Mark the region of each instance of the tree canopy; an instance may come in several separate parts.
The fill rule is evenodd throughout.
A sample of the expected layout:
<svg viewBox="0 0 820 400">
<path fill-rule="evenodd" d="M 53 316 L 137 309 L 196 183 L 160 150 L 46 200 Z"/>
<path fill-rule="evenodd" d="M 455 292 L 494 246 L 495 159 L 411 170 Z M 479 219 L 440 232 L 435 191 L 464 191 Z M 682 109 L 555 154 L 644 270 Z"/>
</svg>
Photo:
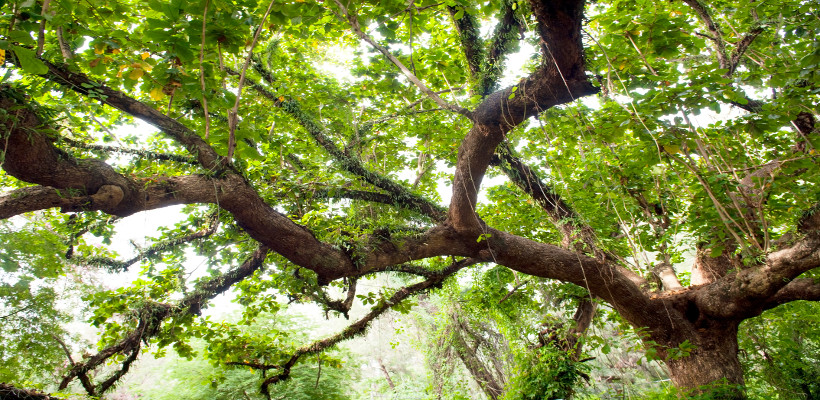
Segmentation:
<svg viewBox="0 0 820 400">
<path fill-rule="evenodd" d="M 409 0 L 381 2 L 208 0 L 134 1 L 0 0 L 0 162 L 3 278 L 1 318 L 16 322 L 3 328 L 2 361 L 16 360 L 3 379 L 19 384 L 49 377 L 63 390 L 73 384 L 91 396 L 102 396 L 119 382 L 146 348 L 172 348 L 183 358 L 204 351 L 215 366 L 252 369 L 256 378 L 242 381 L 267 394 L 304 362 L 363 332 L 383 313 L 421 307 L 447 316 L 438 346 L 461 360 L 487 396 L 564 397 L 585 372 L 583 348 L 587 327 L 604 316 L 632 329 L 645 352 L 663 363 L 677 388 L 705 391 L 704 384 L 728 383 L 730 396 L 745 397 L 744 384 L 760 377 L 740 364 L 738 334 L 742 322 L 786 307 L 811 315 L 817 308 L 797 301 L 820 301 L 820 174 L 816 120 L 820 98 L 820 6 L 814 1 L 506 0 L 486 2 Z M 569 308 L 563 322 L 547 322 L 522 338 L 510 363 L 541 365 L 507 380 L 458 349 L 505 349 L 504 341 L 485 342 L 496 333 L 474 316 L 485 312 L 510 326 L 536 323 L 525 315 L 551 299 Z M 314 302 L 328 315 L 350 318 L 349 326 L 325 339 L 298 345 L 286 340 L 288 329 L 245 329 L 291 302 Z M 174 207 L 182 221 L 165 224 L 127 257 L 107 247 L 134 214 Z M 99 343 L 82 357 L 66 329 L 71 314 L 58 306 L 61 291 L 81 290 L 89 322 L 100 330 Z M 140 277 L 128 286 L 91 291 L 77 276 L 93 270 L 120 273 L 138 268 Z M 215 297 L 233 292 L 243 314 L 235 325 L 200 317 Z M 471 288 L 450 304 L 432 305 L 424 297 L 452 285 Z M 772 368 L 771 354 L 787 354 L 794 340 L 768 351 L 741 334 Z M 37 370 L 24 355 L 30 351 L 64 363 Z M 790 376 L 809 376 L 816 354 Z M 194 272 L 190 259 L 204 258 L 205 271 Z M 810 396 L 820 389 L 792 384 Z M 32 345 L 12 347 L 15 338 L 24 338 Z M 328 365 L 343 365 L 328 354 Z"/>
</svg>

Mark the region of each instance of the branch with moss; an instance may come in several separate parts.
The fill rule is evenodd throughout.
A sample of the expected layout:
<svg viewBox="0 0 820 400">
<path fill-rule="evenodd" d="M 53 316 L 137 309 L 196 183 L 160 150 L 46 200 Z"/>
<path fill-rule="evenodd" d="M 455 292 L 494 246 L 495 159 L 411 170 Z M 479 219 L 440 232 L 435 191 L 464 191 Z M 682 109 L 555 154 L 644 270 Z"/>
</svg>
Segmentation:
<svg viewBox="0 0 820 400">
<path fill-rule="evenodd" d="M 318 189 L 313 193 L 316 198 L 360 200 L 389 205 L 414 211 L 422 214 L 437 222 L 443 221 L 446 217 L 446 209 L 431 203 L 421 204 L 406 203 L 404 198 L 400 198 L 394 197 L 388 194 L 365 191 L 340 188 L 335 188 L 331 189 Z"/>
<path fill-rule="evenodd" d="M 486 53 L 484 48 L 484 44 L 480 36 L 480 23 L 473 15 L 461 6 L 449 6 L 448 4 L 447 9 L 452 19 L 457 31 L 462 50 L 466 59 L 468 68 L 472 77 L 476 79 L 481 75 L 485 67 Z M 481 85 L 477 84 L 472 92 L 484 95 Z"/>
<path fill-rule="evenodd" d="M 517 42 L 523 38 L 524 23 L 518 10 L 518 2 L 505 0 L 501 12 L 501 16 L 492 36 L 487 53 L 486 65 L 480 82 L 480 86 L 483 90 L 482 95 L 486 95 L 497 89 L 498 80 L 500 79 L 503 72 L 504 62 L 505 57 L 517 50 Z"/>
<path fill-rule="evenodd" d="M 194 132 L 176 120 L 165 115 L 153 108 L 141 102 L 107 86 L 90 79 L 84 74 L 70 71 L 66 66 L 54 64 L 43 59 L 43 61 L 49 70 L 44 76 L 48 80 L 58 83 L 82 95 L 89 96 L 100 99 L 101 103 L 109 105 L 156 127 L 182 145 L 193 155 L 204 168 L 212 170 L 221 170 L 223 166 L 222 159 L 210 145 Z M 19 65 L 20 61 L 14 61 Z"/>
<path fill-rule="evenodd" d="M 292 99 L 283 99 L 250 78 L 246 78 L 248 85 L 266 98 L 272 101 L 274 106 L 280 108 L 293 117 L 328 154 L 346 171 L 360 177 L 368 183 L 388 192 L 392 200 L 389 204 L 396 204 L 408 209 L 427 215 L 440 215 L 442 208 L 430 201 L 412 192 L 403 186 L 369 169 L 358 159 L 347 154 L 332 141 L 325 131 L 324 127 L 318 123 L 306 112 L 302 110 L 300 104 Z M 254 66 L 268 84 L 274 85 L 274 79 L 258 61 Z"/>
<path fill-rule="evenodd" d="M 264 261 L 269 251 L 266 246 L 259 246 L 255 252 L 238 267 L 216 277 L 205 280 L 196 285 L 196 289 L 174 305 L 154 302 L 150 302 L 134 313 L 138 321 L 136 328 L 118 342 L 106 348 L 83 362 L 74 364 L 58 386 L 60 390 L 64 390 L 73 379 L 79 377 L 89 396 L 100 396 L 122 377 L 128 370 L 131 364 L 137 357 L 142 345 L 158 334 L 163 323 L 166 319 L 180 317 L 186 315 L 199 315 L 202 309 L 208 301 L 227 290 L 235 284 L 249 277 L 264 266 Z M 116 354 L 127 355 L 126 359 L 121 363 L 119 368 L 97 386 L 90 383 L 88 374 Z"/>
<path fill-rule="evenodd" d="M 198 162 L 194 157 L 154 152 L 146 150 L 125 148 L 114 146 L 96 145 L 84 143 L 79 141 L 63 137 L 59 140 L 68 144 L 69 146 L 82 149 L 98 151 L 109 153 L 132 154 L 148 160 L 165 161 L 171 161 L 189 164 L 195 164 Z"/>
<path fill-rule="evenodd" d="M 695 13 L 704 24 L 709 32 L 709 35 L 702 35 L 714 42 L 715 50 L 715 56 L 721 69 L 726 69 L 725 77 L 729 77 L 733 75 L 744 53 L 758 35 L 763 32 L 763 28 L 758 26 L 754 28 L 740 40 L 730 56 L 727 51 L 727 44 L 720 26 L 715 22 L 706 6 L 697 0 L 683 0 Z M 745 104 L 732 100 L 728 102 L 733 105 L 749 112 L 757 112 L 761 111 L 763 103 L 750 98 L 744 94 L 741 95 L 748 101 Z"/>
<path fill-rule="evenodd" d="M 155 243 L 145 249 L 139 249 L 138 254 L 128 260 L 122 261 L 105 257 L 92 256 L 92 257 L 75 256 L 71 250 L 66 254 L 66 258 L 71 261 L 78 264 L 82 264 L 106 266 L 113 272 L 119 272 L 126 271 L 130 266 L 139 261 L 145 259 L 156 259 L 160 257 L 164 251 L 175 248 L 179 245 L 192 242 L 198 239 L 207 238 L 215 233 L 219 225 L 218 213 L 213 213 L 209 218 L 209 225 L 201 230 L 185 235 Z"/>
<path fill-rule="evenodd" d="M 261 387 L 262 392 L 267 395 L 269 386 L 285 380 L 289 378 L 291 369 L 301 357 L 319 353 L 337 344 L 342 341 L 347 340 L 362 334 L 366 331 L 372 321 L 385 312 L 411 296 L 415 296 L 432 288 L 440 286 L 444 280 L 464 268 L 478 263 L 483 260 L 473 258 L 469 258 L 454 263 L 443 270 L 441 274 L 428 278 L 421 282 L 401 288 L 397 291 L 387 300 L 376 304 L 369 313 L 340 332 L 330 337 L 312 343 L 297 349 L 286 363 L 278 365 L 268 365 L 266 369 L 277 369 L 279 373 L 264 380 Z"/>
<path fill-rule="evenodd" d="M 562 234 L 562 246 L 568 249 L 574 249 L 593 256 L 601 260 L 613 257 L 605 254 L 597 245 L 594 232 L 591 227 L 582 223 L 581 217 L 565 202 L 563 198 L 559 195 L 537 175 L 535 171 L 518 158 L 506 142 L 498 146 L 496 156 L 492 163 L 499 167 L 511 181 L 534 200 L 547 214 L 551 221 Z"/>
</svg>

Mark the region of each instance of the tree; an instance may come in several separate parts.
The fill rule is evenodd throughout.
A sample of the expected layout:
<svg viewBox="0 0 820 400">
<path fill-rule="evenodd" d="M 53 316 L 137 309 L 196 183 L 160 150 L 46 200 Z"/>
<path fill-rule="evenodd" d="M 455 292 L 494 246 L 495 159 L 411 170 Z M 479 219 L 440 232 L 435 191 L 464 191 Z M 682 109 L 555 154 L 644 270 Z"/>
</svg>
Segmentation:
<svg viewBox="0 0 820 400">
<path fill-rule="evenodd" d="M 817 127 L 820 11 L 816 2 L 609 1 L 587 4 L 579 0 L 481 3 L 446 2 L 243 1 L 203 0 L 84 2 L 3 2 L 1 55 L 7 68 L 0 96 L 4 193 L 0 199 L 1 218 L 42 210 L 49 225 L 65 232 L 66 256 L 71 262 L 122 270 L 141 262 L 147 274 L 133 286 L 94 297 L 92 322 L 106 329 L 100 352 L 73 363 L 63 374 L 62 388 L 77 378 L 89 394 L 101 395 L 126 373 L 144 344 L 173 345 L 184 356 L 190 336 L 205 337 L 225 363 L 265 370 L 262 389 L 287 378 L 296 362 L 362 332 L 383 310 L 410 308 L 409 297 L 433 289 L 462 269 L 494 264 L 530 276 L 575 284 L 613 309 L 642 335 L 644 345 L 665 362 L 675 385 L 688 389 L 718 381 L 740 386 L 745 382 L 738 356 L 738 324 L 787 302 L 820 299 L 817 164 Z M 218 294 L 234 288 L 249 318 L 276 305 L 276 293 L 296 301 L 314 301 L 346 317 L 353 303 L 370 305 L 370 311 L 339 334 L 285 353 L 263 338 L 244 336 L 194 317 Z M 180 204 L 188 217 L 129 260 L 83 253 L 84 233 L 95 229 L 105 236 L 118 218 Z M 380 274 L 416 276 L 404 285 L 362 295 L 356 282 Z M 188 283 L 182 266 L 187 249 L 209 257 L 209 276 Z M 158 134 L 127 134 L 118 129 L 137 119 L 156 127 Z M 518 50 L 532 57 L 526 65 L 505 75 L 505 64 Z M 334 52 L 348 57 L 346 69 L 323 67 Z M 119 363 L 113 372 L 95 378 L 92 373 L 107 362 Z M 487 175 L 504 175 L 504 184 L 484 188 Z M 451 181 L 447 202 L 436 191 L 440 181 Z M 688 251 L 695 255 L 692 265 L 683 265 Z"/>
</svg>

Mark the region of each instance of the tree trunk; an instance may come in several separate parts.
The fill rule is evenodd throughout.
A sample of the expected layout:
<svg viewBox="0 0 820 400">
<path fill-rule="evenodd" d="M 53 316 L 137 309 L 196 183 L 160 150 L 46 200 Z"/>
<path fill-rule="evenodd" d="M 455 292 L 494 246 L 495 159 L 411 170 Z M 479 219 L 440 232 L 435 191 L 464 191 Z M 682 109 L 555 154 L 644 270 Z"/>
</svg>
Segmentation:
<svg viewBox="0 0 820 400">
<path fill-rule="evenodd" d="M 683 335 L 695 348 L 686 354 L 684 346 L 680 345 L 681 339 L 677 345 L 669 345 L 665 351 L 661 352 L 666 358 L 665 362 L 669 369 L 671 379 L 676 387 L 687 390 L 692 390 L 698 393 L 719 391 L 719 398 L 734 399 L 740 399 L 745 398 L 741 387 L 744 383 L 743 372 L 738 356 L 737 323 L 718 324 L 707 329 L 680 329 L 688 334 Z M 688 328 L 695 328 L 691 324 Z M 684 350 L 680 352 L 675 350 Z"/>
</svg>

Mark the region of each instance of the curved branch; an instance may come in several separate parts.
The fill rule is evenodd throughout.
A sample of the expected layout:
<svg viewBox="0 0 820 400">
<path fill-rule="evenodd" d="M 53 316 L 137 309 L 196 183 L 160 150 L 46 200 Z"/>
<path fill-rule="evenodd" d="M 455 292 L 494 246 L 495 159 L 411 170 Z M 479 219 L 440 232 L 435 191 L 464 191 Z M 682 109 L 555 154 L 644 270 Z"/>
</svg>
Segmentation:
<svg viewBox="0 0 820 400">
<path fill-rule="evenodd" d="M 530 275 L 573 283 L 588 290 L 591 294 L 609 303 L 630 322 L 639 326 L 657 325 L 653 318 L 660 318 L 661 309 L 649 307 L 650 301 L 646 291 L 646 280 L 633 272 L 609 261 L 601 261 L 557 246 L 541 243 L 490 228 L 487 232 L 490 236 L 484 245 L 492 254 L 494 262 L 514 270 Z"/>
<path fill-rule="evenodd" d="M 477 194 L 488 165 L 497 146 L 508 132 L 525 120 L 553 106 L 571 101 L 598 91 L 586 78 L 580 32 L 582 19 L 583 1 L 575 0 L 559 1 L 532 1 L 532 9 L 539 22 L 539 31 L 545 51 L 544 62 L 535 72 L 512 87 L 491 94 L 477 107 L 473 114 L 474 125 L 460 145 L 453 185 L 453 193 L 448 220 L 456 230 L 476 236 L 482 232 L 482 224 L 475 213 Z"/>
<path fill-rule="evenodd" d="M 99 160 L 76 160 L 55 148 L 40 119 L 30 107 L 18 107 L 18 99 L 7 90 L 0 90 L 0 109 L 5 109 L 12 117 L 2 122 L 7 136 L 0 143 L 0 151 L 6 151 L 3 167 L 9 174 L 24 181 L 61 189 L 76 189 L 79 193 L 72 197 L 87 196 L 90 204 L 83 205 L 82 210 L 96 209 L 113 215 L 124 216 L 137 212 L 176 204 L 205 203 L 216 204 L 231 213 L 239 224 L 249 235 L 297 265 L 310 269 L 318 274 L 320 283 L 325 284 L 335 279 L 359 273 L 349 256 L 342 251 L 320 241 L 307 229 L 295 223 L 268 205 L 242 176 L 229 172 L 215 176 L 200 176 L 160 177 L 148 179 L 128 178 L 118 173 L 110 166 Z"/>
<path fill-rule="evenodd" d="M 806 234 L 806 236 L 790 247 L 770 253 L 763 264 L 729 274 L 703 289 L 697 299 L 699 308 L 717 317 L 738 318 L 758 315 L 763 309 L 761 305 L 786 298 L 804 283 L 793 286 L 781 294 L 777 295 L 803 272 L 820 267 L 820 231 L 815 230 Z"/>
<path fill-rule="evenodd" d="M 205 168 L 211 170 L 221 169 L 222 165 L 221 159 L 214 149 L 199 136 L 181 123 L 163 114 L 151 107 L 118 91 L 90 79 L 86 75 L 69 71 L 65 66 L 59 66 L 44 60 L 43 61 L 50 71 L 44 75 L 45 78 L 65 86 L 78 93 L 87 96 L 91 94 L 102 102 L 150 124 L 156 127 L 184 146 L 199 162 Z"/>
</svg>

